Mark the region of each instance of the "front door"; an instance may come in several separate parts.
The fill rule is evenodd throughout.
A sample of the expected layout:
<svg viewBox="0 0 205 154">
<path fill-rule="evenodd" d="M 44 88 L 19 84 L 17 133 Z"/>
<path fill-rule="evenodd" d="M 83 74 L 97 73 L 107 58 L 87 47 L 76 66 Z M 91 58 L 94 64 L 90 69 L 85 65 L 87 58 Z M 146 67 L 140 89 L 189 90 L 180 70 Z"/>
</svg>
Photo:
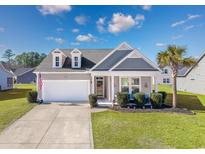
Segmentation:
<svg viewBox="0 0 205 154">
<path fill-rule="evenodd" d="M 104 78 L 102 77 L 96 77 L 96 93 L 98 98 L 104 98 Z"/>
</svg>

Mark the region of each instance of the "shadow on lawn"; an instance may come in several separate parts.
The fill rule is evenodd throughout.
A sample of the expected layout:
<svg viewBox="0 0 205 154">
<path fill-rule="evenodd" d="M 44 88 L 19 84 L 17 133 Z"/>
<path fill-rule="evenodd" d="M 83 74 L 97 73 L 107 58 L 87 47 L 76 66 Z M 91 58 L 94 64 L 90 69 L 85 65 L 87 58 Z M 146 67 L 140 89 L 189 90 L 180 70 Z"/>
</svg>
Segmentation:
<svg viewBox="0 0 205 154">
<path fill-rule="evenodd" d="M 205 108 L 198 98 L 197 96 L 192 95 L 178 94 L 177 97 L 177 107 L 180 108 L 186 108 L 192 110 L 205 110 Z M 167 96 L 166 103 L 170 105 L 172 104 L 172 94 L 168 94 Z"/>
<path fill-rule="evenodd" d="M 33 89 L 11 89 L 13 90 L 1 91 L 0 94 L 0 101 L 7 100 L 16 99 L 21 98 L 25 98 L 28 92 L 32 90 Z"/>
</svg>

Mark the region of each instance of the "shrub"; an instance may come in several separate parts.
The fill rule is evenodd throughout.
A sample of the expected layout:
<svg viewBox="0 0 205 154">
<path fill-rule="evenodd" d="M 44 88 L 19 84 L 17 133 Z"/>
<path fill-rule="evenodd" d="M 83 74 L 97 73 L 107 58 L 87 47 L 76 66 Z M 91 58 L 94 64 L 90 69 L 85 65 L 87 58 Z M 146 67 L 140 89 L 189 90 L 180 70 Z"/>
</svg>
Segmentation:
<svg viewBox="0 0 205 154">
<path fill-rule="evenodd" d="M 90 94 L 89 96 L 89 100 L 90 106 L 91 108 L 96 107 L 98 106 L 97 101 L 97 95 L 95 94 Z"/>
<path fill-rule="evenodd" d="M 162 94 L 162 102 L 164 105 L 167 95 L 168 94 L 164 91 L 159 91 L 158 93 Z"/>
<path fill-rule="evenodd" d="M 129 104 L 128 93 L 126 92 L 118 92 L 117 95 L 117 101 L 121 108 L 122 107 L 127 107 L 128 102 Z"/>
<path fill-rule="evenodd" d="M 144 106 L 145 102 L 145 93 L 139 92 L 141 93 L 136 93 L 134 96 L 135 99 L 137 103 L 137 105 L 142 106 L 140 107 Z"/>
<path fill-rule="evenodd" d="M 38 93 L 35 91 L 31 91 L 27 93 L 27 99 L 29 103 L 37 103 L 37 99 Z"/>
<path fill-rule="evenodd" d="M 154 108 L 158 108 L 161 107 L 162 103 L 162 94 L 160 93 L 151 93 L 150 99 L 152 104 Z"/>
</svg>

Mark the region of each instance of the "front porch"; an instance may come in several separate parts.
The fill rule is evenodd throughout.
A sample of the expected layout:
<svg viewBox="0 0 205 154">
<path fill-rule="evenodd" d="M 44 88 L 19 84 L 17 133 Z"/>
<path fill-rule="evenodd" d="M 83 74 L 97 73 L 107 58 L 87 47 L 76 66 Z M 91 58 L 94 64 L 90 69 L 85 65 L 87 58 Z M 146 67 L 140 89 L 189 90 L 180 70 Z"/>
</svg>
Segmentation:
<svg viewBox="0 0 205 154">
<path fill-rule="evenodd" d="M 133 94 L 139 92 L 143 92 L 148 95 L 150 95 L 150 94 L 153 90 L 157 92 L 158 91 L 156 74 L 153 71 L 149 74 L 145 72 L 143 74 L 139 72 L 118 73 L 114 74 L 110 72 L 109 73 L 103 72 L 97 72 L 99 73 L 92 74 L 91 87 L 91 93 L 97 94 L 98 98 L 98 104 L 103 105 L 111 105 L 115 99 L 117 93 L 120 92 L 128 92 L 129 94 Z"/>
</svg>

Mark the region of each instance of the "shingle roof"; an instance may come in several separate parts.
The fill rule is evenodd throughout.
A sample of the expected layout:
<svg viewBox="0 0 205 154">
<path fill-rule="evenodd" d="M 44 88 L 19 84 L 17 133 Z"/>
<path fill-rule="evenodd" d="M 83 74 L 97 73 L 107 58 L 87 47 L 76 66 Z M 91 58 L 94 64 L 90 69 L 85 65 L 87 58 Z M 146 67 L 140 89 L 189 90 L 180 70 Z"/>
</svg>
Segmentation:
<svg viewBox="0 0 205 154">
<path fill-rule="evenodd" d="M 125 70 L 134 71 L 158 71 L 158 69 L 157 69 L 152 66 L 142 58 L 127 58 L 114 69 L 112 70 L 117 71 L 121 71 Z"/>
<path fill-rule="evenodd" d="M 17 68 L 16 70 L 15 68 L 14 74 L 17 76 L 19 76 L 31 71 L 32 71 L 36 68 Z"/>
<path fill-rule="evenodd" d="M 0 60 L 0 69 L 2 69 L 6 72 L 13 76 L 14 76 L 14 75 L 11 70 L 5 62 L 1 62 Z"/>
<path fill-rule="evenodd" d="M 66 58 L 62 68 L 53 68 L 52 65 L 52 54 L 50 53 L 36 69 L 35 72 L 83 72 L 90 69 L 92 67 L 102 59 L 110 52 L 114 49 L 77 49 L 82 52 L 82 61 L 81 68 L 79 69 L 72 69 L 71 66 L 71 51 L 74 49 L 59 49 L 65 54 Z"/>
<path fill-rule="evenodd" d="M 106 71 L 110 69 L 111 68 L 126 56 L 134 50 L 116 50 L 114 53 L 107 58 L 98 66 L 93 70 L 96 71 Z"/>
</svg>

